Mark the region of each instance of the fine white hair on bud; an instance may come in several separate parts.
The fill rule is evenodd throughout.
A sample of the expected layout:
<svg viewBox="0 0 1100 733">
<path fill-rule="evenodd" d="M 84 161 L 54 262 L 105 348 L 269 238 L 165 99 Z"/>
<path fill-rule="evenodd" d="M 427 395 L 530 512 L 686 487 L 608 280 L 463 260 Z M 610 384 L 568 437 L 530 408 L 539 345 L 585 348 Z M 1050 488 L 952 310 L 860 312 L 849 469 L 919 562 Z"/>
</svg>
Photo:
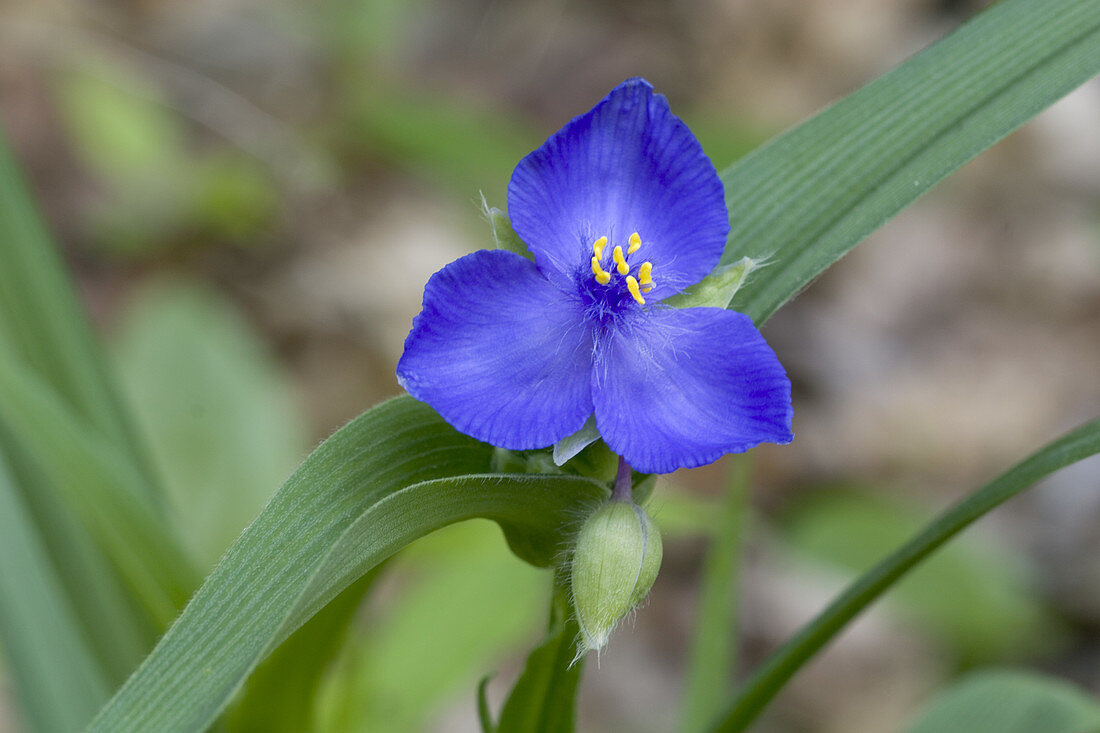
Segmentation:
<svg viewBox="0 0 1100 733">
<path fill-rule="evenodd" d="M 578 535 L 572 559 L 571 583 L 574 608 L 581 631 L 577 659 L 589 651 L 601 649 L 607 642 L 615 625 L 646 597 L 657 576 L 662 557 L 662 542 L 658 529 L 643 508 L 631 502 L 612 499 L 602 505 L 584 523 Z"/>
</svg>

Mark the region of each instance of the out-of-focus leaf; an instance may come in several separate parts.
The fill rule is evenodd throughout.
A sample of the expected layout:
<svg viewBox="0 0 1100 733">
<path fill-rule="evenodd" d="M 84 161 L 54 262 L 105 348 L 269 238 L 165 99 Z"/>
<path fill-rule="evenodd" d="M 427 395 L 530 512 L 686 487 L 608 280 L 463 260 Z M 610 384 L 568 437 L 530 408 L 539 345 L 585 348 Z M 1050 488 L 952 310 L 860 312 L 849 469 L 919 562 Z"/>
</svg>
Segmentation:
<svg viewBox="0 0 1100 733">
<path fill-rule="evenodd" d="M 166 107 L 159 90 L 149 81 L 138 76 L 136 69 L 122 69 L 104 64 L 92 64 L 91 67 L 68 73 L 59 79 L 58 87 L 61 113 L 77 151 L 96 172 L 115 181 L 138 178 L 147 181 L 178 168 L 183 158 L 183 132 L 177 116 Z"/>
<path fill-rule="evenodd" d="M 196 166 L 193 184 L 193 208 L 194 226 L 202 231 L 236 242 L 246 243 L 255 239 L 272 220 L 279 202 L 279 194 L 271 178 L 258 162 L 242 155 L 218 153 L 209 155 Z"/>
<path fill-rule="evenodd" d="M 905 733 L 1100 733 L 1100 703 L 1072 685 L 1034 673 L 1010 671 L 986 671 L 970 675 L 951 687 L 923 709 Z"/>
<path fill-rule="evenodd" d="M 342 657 L 342 664 L 329 679 L 326 695 L 324 731 L 375 731 L 393 733 L 424 731 L 448 700 L 466 697 L 481 674 L 520 642 L 533 638 L 540 624 L 546 599 L 547 572 L 534 569 L 504 549 L 498 527 L 479 521 L 453 526 L 418 541 L 390 564 L 391 577 L 405 579 L 405 585 L 394 598 L 372 614 L 368 624 L 356 632 Z"/>
<path fill-rule="evenodd" d="M 491 201 L 503 201 L 506 183 L 516 162 L 538 145 L 537 135 L 503 113 L 444 93 L 423 91 L 392 85 L 376 80 L 365 83 L 359 79 L 349 123 L 349 136 L 368 153 L 414 172 L 423 173 L 434 182 L 444 181 L 466 196 L 472 191 L 484 191 Z"/>
<path fill-rule="evenodd" d="M 422 0 L 320 0 L 311 5 L 310 19 L 317 23 L 324 38 L 332 48 L 349 57 L 351 73 L 361 80 L 364 56 L 376 55 L 384 56 L 399 48 L 405 37 L 406 26 L 421 13 Z"/>
<path fill-rule="evenodd" d="M 276 213 L 279 195 L 271 179 L 259 163 L 243 154 L 215 151 L 199 156 L 188 152 L 182 123 L 152 82 L 138 75 L 135 69 L 120 70 L 109 64 L 92 63 L 89 68 L 62 75 L 57 86 L 61 110 L 77 153 L 102 180 L 105 194 L 92 215 L 99 245 L 106 250 L 118 255 L 143 256 L 176 244 L 189 233 L 241 242 L 256 236 Z"/>
<path fill-rule="evenodd" d="M 529 654 L 523 671 L 505 703 L 496 733 L 572 733 L 575 727 L 576 696 L 584 660 L 576 658 L 580 629 L 572 613 L 566 578 L 556 579 L 549 630 L 543 643 Z"/>
<path fill-rule="evenodd" d="M 97 705 L 125 677 L 152 643 L 155 631 L 151 616 L 140 611 L 83 522 L 86 517 L 67 505 L 58 465 L 69 456 L 65 451 L 55 455 L 9 415 L 0 419 L 0 447 L 8 467 L 9 486 L 16 491 L 23 511 L 12 510 L 10 521 L 23 523 L 22 530 L 3 530 L 6 539 L 35 554 L 36 560 L 23 555 L 23 570 L 4 570 L 8 593 L 26 594 L 22 608 L 34 614 L 35 629 L 24 629 L 26 618 L 10 615 L 0 634 L 20 682 L 20 703 L 33 719 L 29 724 L 45 730 L 73 729 L 80 708 Z M 142 447 L 125 413 L 70 282 L 29 197 L 5 142 L 0 134 L 0 361 L 24 374 L 84 431 L 107 443 L 134 478 L 134 490 L 155 514 L 160 509 L 159 488 Z M 91 655 L 96 679 L 89 681 L 87 655 Z M 80 491 L 79 471 L 70 489 Z M 13 550 L 9 562 L 19 562 L 18 550 Z"/>
<path fill-rule="evenodd" d="M 51 568 L 73 611 L 74 620 L 88 647 L 95 656 L 109 691 L 120 685 L 152 647 L 160 631 L 138 601 L 128 592 L 116 569 L 73 510 L 65 501 L 65 492 L 54 486 L 19 437 L 0 422 L 0 445 L 24 506 L 36 529 L 44 550 L 50 559 Z"/>
<path fill-rule="evenodd" d="M 1029 593 L 1022 579 L 1020 559 L 1011 555 L 1007 549 L 980 545 L 970 538 L 943 549 L 896 585 L 892 597 L 896 608 L 911 615 L 946 642 L 965 664 L 978 663 L 1026 652 L 1045 639 L 1049 640 L 1052 621 Z M 920 530 L 927 520 L 925 513 L 885 501 L 879 494 L 818 491 L 814 499 L 800 504 L 786 525 L 786 538 L 807 558 L 859 574 Z"/>
<path fill-rule="evenodd" d="M 90 720 L 109 692 L 107 680 L 81 633 L 63 588 L 59 585 L 46 549 L 37 535 L 33 517 L 23 504 L 2 452 L 0 452 L 0 638 L 4 642 L 5 662 L 13 676 L 22 710 L 30 729 L 41 732 L 78 730 Z"/>
<path fill-rule="evenodd" d="M 307 451 L 304 419 L 295 408 L 288 385 L 252 328 L 220 296 L 196 284 L 177 281 L 149 285 L 131 301 L 114 346 L 119 374 L 168 491 L 168 496 L 184 542 L 205 569 L 212 566 Z"/>
<path fill-rule="evenodd" d="M 367 412 L 330 437 L 308 458 L 234 544 L 142 666 L 98 715 L 90 731 L 201 731 L 211 724 L 256 665 L 290 634 L 354 580 L 405 545 L 449 523 L 476 517 L 492 518 L 504 528 L 511 547 L 532 563 L 550 565 L 573 525 L 578 505 L 596 502 L 607 493 L 604 485 L 576 477 L 476 474 L 489 468 L 491 449 L 455 432 L 427 407 L 409 398 L 396 398 Z"/>
<path fill-rule="evenodd" d="M 154 501 L 159 499 L 158 487 L 141 444 L 125 412 L 70 281 L 29 197 L 5 142 L 0 135 L 0 349 L 40 376 L 68 407 L 122 451 L 142 477 L 142 490 Z"/>
<path fill-rule="evenodd" d="M 168 626 L 194 586 L 194 570 L 168 522 L 146 491 L 144 480 L 118 446 L 101 433 L 92 430 L 61 402 L 59 395 L 5 351 L 0 351 L 0 419 L 17 435 L 31 457 L 102 548 L 133 593 L 157 624 Z"/>
<path fill-rule="evenodd" d="M 1094 0 L 1001 0 L 938 43 L 824 111 L 737 162 L 722 174 L 732 226 L 724 260 L 731 263 L 744 256 L 770 261 L 740 290 L 732 306 L 760 323 L 832 263 L 951 172 L 1100 71 L 1100 4 Z"/>
<path fill-rule="evenodd" d="M 740 455 L 729 459 L 729 473 L 724 483 L 721 504 L 711 511 L 717 522 L 717 529 L 710 539 L 702 571 L 696 620 L 685 683 L 682 730 L 688 733 L 703 730 L 719 711 L 735 676 L 738 646 L 740 561 L 752 470 L 751 455 Z"/>
</svg>

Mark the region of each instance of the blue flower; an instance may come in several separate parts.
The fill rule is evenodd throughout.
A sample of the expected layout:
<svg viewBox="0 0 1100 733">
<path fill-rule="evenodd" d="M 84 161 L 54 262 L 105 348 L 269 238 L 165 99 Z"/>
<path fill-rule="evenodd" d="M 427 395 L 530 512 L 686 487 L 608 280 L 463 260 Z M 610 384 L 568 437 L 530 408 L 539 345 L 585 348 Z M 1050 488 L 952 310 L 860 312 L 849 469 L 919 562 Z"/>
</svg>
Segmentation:
<svg viewBox="0 0 1100 733">
<path fill-rule="evenodd" d="M 590 111 L 573 119 L 517 165 L 508 188 L 508 212 L 514 229 L 533 255 L 534 261 L 504 250 L 474 252 L 448 265 L 431 277 L 397 369 L 398 380 L 412 396 L 431 405 L 455 428 L 482 441 L 513 450 L 544 448 L 581 429 L 593 412 L 599 432 L 609 447 L 641 472 L 662 473 L 712 462 L 726 453 L 745 451 L 763 442 L 786 443 L 792 439 L 790 383 L 778 359 L 746 315 L 719 308 L 673 308 L 660 302 L 699 281 L 719 263 L 730 230 L 722 183 L 692 133 L 644 79 L 631 79 L 620 85 Z"/>
</svg>

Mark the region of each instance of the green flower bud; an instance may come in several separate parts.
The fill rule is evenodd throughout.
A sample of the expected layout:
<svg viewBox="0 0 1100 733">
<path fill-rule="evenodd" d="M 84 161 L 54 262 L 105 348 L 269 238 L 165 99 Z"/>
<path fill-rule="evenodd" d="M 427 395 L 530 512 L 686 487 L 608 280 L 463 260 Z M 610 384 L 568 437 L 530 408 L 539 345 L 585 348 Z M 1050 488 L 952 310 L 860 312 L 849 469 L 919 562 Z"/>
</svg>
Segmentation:
<svg viewBox="0 0 1100 733">
<path fill-rule="evenodd" d="M 662 541 L 656 526 L 642 508 L 628 501 L 611 500 L 600 507 L 584 524 L 578 536 L 572 560 L 572 592 L 575 611 L 582 633 L 577 657 L 590 650 L 602 648 L 606 644 L 615 625 L 645 598 L 657 576 L 662 556 Z"/>
</svg>

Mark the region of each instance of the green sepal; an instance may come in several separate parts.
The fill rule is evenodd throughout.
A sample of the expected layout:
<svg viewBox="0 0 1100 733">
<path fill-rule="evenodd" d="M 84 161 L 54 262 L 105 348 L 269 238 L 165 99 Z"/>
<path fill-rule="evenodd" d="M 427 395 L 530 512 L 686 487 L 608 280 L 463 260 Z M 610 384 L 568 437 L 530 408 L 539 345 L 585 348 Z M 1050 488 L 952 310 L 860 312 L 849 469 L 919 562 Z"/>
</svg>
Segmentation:
<svg viewBox="0 0 1100 733">
<path fill-rule="evenodd" d="M 676 308 L 709 307 L 728 308 L 738 290 L 745 282 L 752 271 L 762 266 L 762 261 L 744 257 L 739 262 L 717 268 L 701 281 L 688 289 L 663 301 L 666 304 Z"/>
<path fill-rule="evenodd" d="M 477 687 L 477 696 L 478 718 L 482 733 L 496 733 L 496 726 L 493 720 L 487 694 L 487 687 L 494 675 L 489 674 L 482 677 Z"/>
<path fill-rule="evenodd" d="M 553 447 L 553 460 L 556 465 L 561 466 L 574 457 L 591 444 L 601 438 L 596 425 L 595 415 L 592 414 L 581 428 L 576 432 L 558 441 Z"/>
<path fill-rule="evenodd" d="M 489 223 L 495 247 L 499 249 L 503 249 L 520 255 L 530 260 L 535 261 L 526 245 L 515 232 L 506 213 L 498 208 L 490 206 L 483 194 L 481 200 L 483 214 Z"/>
</svg>

